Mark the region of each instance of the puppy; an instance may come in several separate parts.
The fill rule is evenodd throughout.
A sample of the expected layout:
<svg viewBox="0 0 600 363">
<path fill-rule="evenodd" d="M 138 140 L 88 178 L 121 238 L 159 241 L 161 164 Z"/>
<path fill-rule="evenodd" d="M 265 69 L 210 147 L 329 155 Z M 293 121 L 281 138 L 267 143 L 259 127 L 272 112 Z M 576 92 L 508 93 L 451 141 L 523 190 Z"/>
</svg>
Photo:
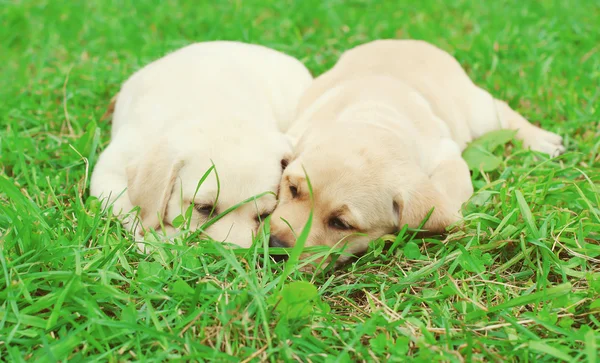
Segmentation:
<svg viewBox="0 0 600 363">
<path fill-rule="evenodd" d="M 261 196 L 231 212 L 203 232 L 215 240 L 232 242 L 242 247 L 249 247 L 261 219 L 271 213 L 276 204 L 276 193 L 286 159 L 291 155 L 291 144 L 284 134 L 288 129 L 301 94 L 310 85 L 312 78 L 305 66 L 295 58 L 262 46 L 225 41 L 216 41 L 190 45 L 172 53 L 142 68 L 124 83 L 117 98 L 114 112 L 111 142 L 101 155 L 92 176 L 91 195 L 102 198 L 141 239 L 144 230 L 164 228 L 170 233 L 176 232 L 171 223 L 178 215 L 185 215 L 190 205 L 194 207 L 189 219 L 191 229 L 197 228 L 211 218 L 247 199 L 265 192 L 272 193 Z M 201 177 L 214 165 L 215 169 L 197 190 Z M 135 222 L 134 213 L 128 213 L 135 207 L 139 207 L 140 227 Z"/>
<path fill-rule="evenodd" d="M 561 137 L 534 126 L 503 102 L 495 99 L 487 92 L 475 85 L 452 56 L 426 42 L 409 40 L 381 40 L 362 45 L 346 52 L 332 69 L 316 79 L 301 99 L 299 106 L 299 118 L 288 133 L 297 141 L 294 157 L 282 176 L 279 204 L 271 217 L 271 247 L 289 247 L 295 245 L 295 236 L 303 229 L 312 206 L 314 214 L 312 227 L 305 245 L 345 246 L 350 255 L 364 252 L 370 240 L 398 231 L 403 225 L 416 229 L 433 207 L 433 213 L 423 228 L 436 233 L 460 219 L 460 207 L 473 193 L 469 170 L 460 153 L 470 141 L 490 131 L 500 129 L 516 129 L 518 138 L 529 148 L 554 155 L 563 151 Z M 314 193 L 311 201 L 305 175 L 309 177 Z"/>
</svg>

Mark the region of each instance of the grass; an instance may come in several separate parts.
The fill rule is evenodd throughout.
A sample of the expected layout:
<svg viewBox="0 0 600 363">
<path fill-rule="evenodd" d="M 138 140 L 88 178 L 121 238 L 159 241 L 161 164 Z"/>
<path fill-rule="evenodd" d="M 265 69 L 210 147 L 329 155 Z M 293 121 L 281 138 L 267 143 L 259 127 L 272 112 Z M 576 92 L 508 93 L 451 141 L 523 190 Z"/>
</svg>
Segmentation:
<svg viewBox="0 0 600 363">
<path fill-rule="evenodd" d="M 99 1 L 1 1 L 0 6 L 0 289 L 0 361 L 132 361 L 201 360 L 234 361 L 287 360 L 336 362 L 355 361 L 599 361 L 600 339 L 600 142 L 599 111 L 600 53 L 599 2 L 521 1 L 472 2 L 463 0 L 441 1 L 310 0 L 269 2 Z M 147 256 L 138 254 L 131 237 L 88 193 L 89 177 L 98 156 L 109 140 L 110 124 L 99 120 L 120 83 L 142 65 L 190 42 L 217 39 L 235 39 L 268 45 L 298 57 L 318 76 L 332 65 L 343 50 L 367 40 L 392 37 L 426 39 L 454 54 L 476 82 L 507 101 L 529 119 L 564 136 L 568 152 L 555 160 L 526 151 L 516 141 L 494 151 L 501 161 L 492 171 L 472 174 L 477 192 L 465 208 L 465 220 L 444 238 L 417 239 L 408 231 L 373 242 L 368 254 L 337 271 L 312 275 L 268 260 L 263 238 L 248 250 L 233 250 L 188 236 Z"/>
</svg>

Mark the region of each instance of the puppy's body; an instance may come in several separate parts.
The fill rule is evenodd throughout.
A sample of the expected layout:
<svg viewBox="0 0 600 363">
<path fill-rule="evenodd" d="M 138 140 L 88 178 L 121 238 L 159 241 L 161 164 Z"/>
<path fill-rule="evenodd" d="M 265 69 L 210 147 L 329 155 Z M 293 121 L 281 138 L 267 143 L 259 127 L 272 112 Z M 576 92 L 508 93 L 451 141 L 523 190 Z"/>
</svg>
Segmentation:
<svg viewBox="0 0 600 363">
<path fill-rule="evenodd" d="M 280 203 L 272 218 L 272 244 L 277 245 L 293 245 L 294 235 L 280 219 L 284 218 L 296 230 L 302 229 L 311 205 L 305 195 L 304 167 L 313 185 L 315 222 L 307 245 L 323 244 L 332 246 L 344 238 L 351 253 L 364 250 L 369 240 L 397 231 L 404 223 L 415 229 L 433 206 L 435 210 L 425 227 L 429 230 L 439 232 L 458 219 L 460 207 L 473 193 L 468 167 L 460 155 L 467 143 L 489 131 L 504 128 L 518 129 L 518 136 L 531 148 L 551 154 L 562 151 L 561 138 L 532 125 L 503 102 L 494 99 L 490 94 L 473 84 L 456 60 L 446 53 L 425 42 L 386 40 L 364 44 L 345 53 L 333 69 L 316 79 L 300 101 L 299 118 L 289 133 L 297 142 L 294 160 L 284 173 L 281 188 Z"/>
<path fill-rule="evenodd" d="M 380 40 L 359 46 L 343 54 L 333 69 L 317 79 L 303 96 L 298 107 L 303 113 L 289 134 L 298 139 L 314 120 L 335 122 L 338 117 L 330 117 L 333 113 L 340 115 L 350 107 L 358 108 L 361 103 L 366 114 L 381 108 L 393 109 L 402 114 L 427 138 L 451 138 L 462 151 L 470 141 L 490 131 L 505 128 L 519 129 L 521 138 L 532 148 L 547 153 L 553 153 L 558 150 L 556 143 L 557 138 L 544 133 L 550 140 L 525 137 L 528 132 L 534 133 L 540 129 L 532 125 L 511 109 L 503 102 L 495 99 L 486 91 L 475 85 L 454 58 L 447 53 L 426 42 L 411 40 Z"/>
<path fill-rule="evenodd" d="M 168 55 L 146 66 L 127 80 L 119 93 L 114 113 L 111 143 L 101 156 L 92 176 L 91 194 L 106 199 L 128 224 L 133 221 L 125 213 L 139 205 L 141 220 L 145 228 L 158 228 L 163 225 L 170 229 L 171 221 L 193 204 L 198 206 L 191 216 L 192 228 L 207 220 L 211 211 L 213 216 L 246 199 L 267 191 L 275 192 L 281 175 L 281 160 L 291 152 L 291 146 L 283 134 L 288 128 L 299 98 L 312 79 L 307 69 L 296 59 L 265 47 L 234 42 L 219 41 L 193 44 Z M 247 247 L 258 225 L 256 217 L 271 211 L 275 204 L 275 196 L 267 195 L 234 211 L 205 231 L 216 240 L 225 240 Z M 199 180 L 214 162 L 219 179 L 213 173 L 195 193 Z"/>
</svg>

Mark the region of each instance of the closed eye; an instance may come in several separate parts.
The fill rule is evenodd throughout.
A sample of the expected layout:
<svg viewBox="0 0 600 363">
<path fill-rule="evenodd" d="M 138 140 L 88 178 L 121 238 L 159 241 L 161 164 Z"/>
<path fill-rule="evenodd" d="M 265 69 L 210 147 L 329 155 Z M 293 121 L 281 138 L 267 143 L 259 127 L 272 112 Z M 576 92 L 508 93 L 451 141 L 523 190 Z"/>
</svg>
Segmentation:
<svg viewBox="0 0 600 363">
<path fill-rule="evenodd" d="M 297 197 L 298 193 L 298 188 L 296 186 L 292 185 L 290 185 L 289 188 L 292 198 L 293 198 Z"/>
<path fill-rule="evenodd" d="M 329 227 L 340 230 L 349 230 L 354 229 L 354 227 L 338 217 L 334 217 L 329 219 L 328 223 Z"/>
<path fill-rule="evenodd" d="M 195 204 L 194 205 L 194 209 L 201 214 L 207 217 L 209 217 L 212 213 L 217 214 L 217 213 L 216 209 L 213 204 L 197 203 Z"/>
<path fill-rule="evenodd" d="M 266 219 L 272 213 L 268 212 L 266 212 L 256 216 L 255 219 L 258 223 L 260 223 Z"/>
</svg>

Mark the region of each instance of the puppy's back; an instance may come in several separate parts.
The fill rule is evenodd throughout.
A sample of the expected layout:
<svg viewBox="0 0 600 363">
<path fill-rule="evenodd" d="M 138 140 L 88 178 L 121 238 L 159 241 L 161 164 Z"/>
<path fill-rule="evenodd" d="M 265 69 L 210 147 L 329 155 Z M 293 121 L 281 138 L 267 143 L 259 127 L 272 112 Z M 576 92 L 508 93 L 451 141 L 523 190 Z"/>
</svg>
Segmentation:
<svg viewBox="0 0 600 363">
<path fill-rule="evenodd" d="M 230 41 L 217 41 L 192 44 L 175 51 L 147 65 L 132 75 L 124 84 L 117 99 L 113 121 L 113 137 L 124 124 L 138 124 L 143 127 L 150 124 L 160 129 L 160 125 L 172 126 L 174 121 L 202 117 L 210 118 L 214 122 L 223 122 L 234 119 L 255 119 L 259 128 L 262 121 L 277 122 L 276 127 L 289 123 L 301 94 L 310 84 L 312 77 L 304 65 L 293 57 L 263 46 Z"/>
<path fill-rule="evenodd" d="M 427 100 L 435 115 L 444 121 L 450 129 L 455 140 L 462 146 L 485 131 L 477 129 L 477 121 L 483 119 L 491 119 L 495 117 L 492 97 L 473 83 L 456 59 L 446 52 L 424 41 L 414 40 L 378 40 L 355 47 L 345 52 L 331 70 L 316 79 L 300 101 L 299 110 L 307 110 L 314 106 L 323 95 L 343 83 L 353 79 L 384 75 L 395 79 L 411 87 Z"/>
</svg>

